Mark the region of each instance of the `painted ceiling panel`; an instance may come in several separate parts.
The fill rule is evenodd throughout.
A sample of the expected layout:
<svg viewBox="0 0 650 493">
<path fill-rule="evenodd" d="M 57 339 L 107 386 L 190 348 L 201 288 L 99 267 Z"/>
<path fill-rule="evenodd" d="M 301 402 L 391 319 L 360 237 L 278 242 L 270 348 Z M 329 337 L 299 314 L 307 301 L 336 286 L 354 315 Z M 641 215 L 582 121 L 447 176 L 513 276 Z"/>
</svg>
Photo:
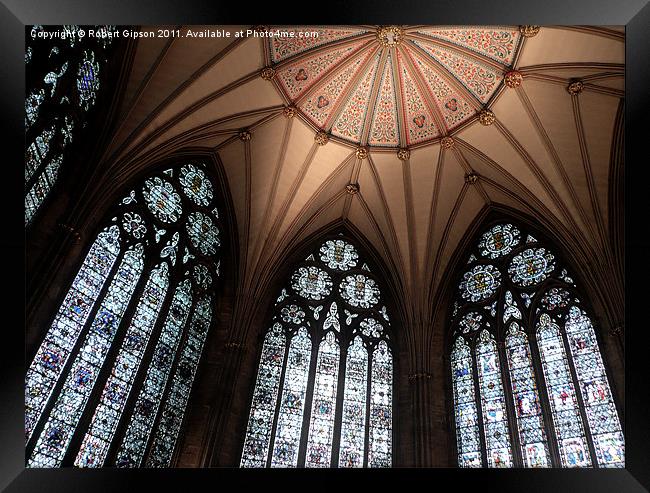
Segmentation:
<svg viewBox="0 0 650 493">
<path fill-rule="evenodd" d="M 434 26 L 418 29 L 417 33 L 434 39 L 448 42 L 458 46 L 466 48 L 480 55 L 490 57 L 496 61 L 508 66 L 512 64 L 521 36 L 518 28 L 514 26 L 473 26 L 469 28 L 465 26 Z"/>
<path fill-rule="evenodd" d="M 323 31 L 321 40 L 280 40 L 270 37 L 265 42 L 272 68 L 277 65 L 274 75 L 275 82 L 313 125 L 326 130 L 332 129 L 333 136 L 362 145 L 395 147 L 431 141 L 474 116 L 478 107 L 488 102 L 503 80 L 503 74 L 512 63 L 520 44 L 519 27 L 438 27 L 432 30 L 393 26 L 389 26 L 370 31 L 334 27 Z M 375 55 L 388 63 L 366 65 Z M 403 138 L 399 138 L 398 128 L 406 129 Z M 436 104 L 440 107 L 440 116 L 434 113 Z M 307 31 L 313 28 L 305 25 L 302 30 Z"/>
</svg>

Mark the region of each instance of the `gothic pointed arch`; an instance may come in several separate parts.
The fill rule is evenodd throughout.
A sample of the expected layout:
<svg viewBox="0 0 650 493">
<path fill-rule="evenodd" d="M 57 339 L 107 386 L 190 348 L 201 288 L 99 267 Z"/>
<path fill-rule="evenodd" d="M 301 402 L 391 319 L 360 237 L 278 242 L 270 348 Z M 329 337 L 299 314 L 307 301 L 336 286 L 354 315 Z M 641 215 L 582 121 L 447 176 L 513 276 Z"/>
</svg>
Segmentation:
<svg viewBox="0 0 650 493">
<path fill-rule="evenodd" d="M 27 37 L 25 56 L 26 80 L 25 115 L 25 226 L 30 227 L 45 201 L 49 200 L 50 192 L 60 179 L 72 176 L 69 161 L 78 161 L 81 154 L 86 160 L 92 149 L 91 145 L 100 140 L 106 115 L 111 113 L 111 99 L 120 91 L 113 91 L 119 84 L 119 61 L 122 56 L 126 57 L 128 52 L 127 42 L 115 38 L 116 26 L 84 26 L 94 34 L 86 36 L 83 28 L 77 25 L 55 26 L 33 25 Z M 89 130 L 96 133 L 88 140 Z M 87 166 L 75 170 L 86 170 Z"/>
<path fill-rule="evenodd" d="M 459 467 L 625 467 L 625 449 L 621 423 L 611 386 L 612 381 L 601 354 L 603 328 L 597 325 L 594 309 L 578 272 L 555 242 L 532 222 L 494 212 L 486 217 L 468 243 L 455 268 L 453 294 L 447 320 L 447 341 L 446 348 L 451 394 L 450 420 L 456 440 L 455 453 Z"/>
<path fill-rule="evenodd" d="M 265 327 L 260 336 L 257 376 L 251 398 L 249 417 L 241 449 L 240 467 L 390 467 L 393 462 L 393 413 L 396 342 L 386 297 L 389 293 L 378 269 L 354 236 L 343 228 L 312 240 L 299 258 L 285 269 L 289 273 L 268 313 Z"/>
<path fill-rule="evenodd" d="M 209 158 L 186 155 L 159 163 L 130 183 L 104 215 L 69 287 L 49 325 L 27 371 L 26 380 L 26 447 L 28 467 L 52 467 L 70 465 L 81 467 L 166 467 L 171 462 L 205 342 L 215 319 L 214 304 L 221 280 L 221 260 L 229 232 L 226 228 L 220 184 Z"/>
</svg>

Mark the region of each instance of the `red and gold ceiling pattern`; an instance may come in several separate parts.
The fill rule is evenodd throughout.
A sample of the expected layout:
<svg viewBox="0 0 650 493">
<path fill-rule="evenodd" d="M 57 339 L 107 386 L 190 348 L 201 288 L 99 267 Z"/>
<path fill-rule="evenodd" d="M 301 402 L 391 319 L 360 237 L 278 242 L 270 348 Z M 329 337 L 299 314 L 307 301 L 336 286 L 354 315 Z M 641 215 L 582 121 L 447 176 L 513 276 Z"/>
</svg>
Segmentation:
<svg viewBox="0 0 650 493">
<path fill-rule="evenodd" d="M 504 81 L 504 75 L 512 68 L 521 42 L 521 35 L 518 26 L 502 27 L 496 26 L 471 28 L 455 26 L 362 28 L 349 26 L 320 28 L 304 27 L 279 28 L 284 31 L 296 31 L 295 37 L 269 37 L 266 42 L 268 65 L 274 69 L 274 79 L 289 103 L 297 107 L 305 119 L 315 127 L 345 141 L 358 145 L 392 149 L 420 145 L 448 135 L 490 105 L 491 100 Z M 299 37 L 298 32 L 315 32 L 319 36 Z"/>
</svg>

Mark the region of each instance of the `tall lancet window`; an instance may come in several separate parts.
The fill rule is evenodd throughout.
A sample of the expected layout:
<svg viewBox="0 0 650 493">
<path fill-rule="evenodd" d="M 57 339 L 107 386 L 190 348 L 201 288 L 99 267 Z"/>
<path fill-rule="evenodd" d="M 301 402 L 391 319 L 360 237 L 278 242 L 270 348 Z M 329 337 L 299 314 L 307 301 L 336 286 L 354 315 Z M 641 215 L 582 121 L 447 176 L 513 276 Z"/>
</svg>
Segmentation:
<svg viewBox="0 0 650 493">
<path fill-rule="evenodd" d="M 301 263 L 294 268 L 285 288 L 280 293 L 263 342 L 241 461 L 241 467 L 391 467 L 392 461 L 393 342 L 387 310 L 377 279 L 352 243 L 340 235 L 326 240 Z"/>
<path fill-rule="evenodd" d="M 72 144 L 76 142 L 96 104 L 100 92 L 104 86 L 106 64 L 114 42 L 115 26 L 82 26 L 47 26 L 35 25 L 27 32 L 25 57 L 26 77 L 25 120 L 26 139 L 25 158 L 25 225 L 29 224 L 56 182 L 61 168 Z"/>
<path fill-rule="evenodd" d="M 118 466 L 123 467 L 166 466 L 170 463 L 197 367 L 212 318 L 213 292 L 218 275 L 221 228 L 214 187 L 202 162 L 186 162 L 150 176 L 126 194 L 108 215 L 108 220 L 91 245 L 27 372 L 25 398 L 25 419 L 28 467 L 52 467 L 71 465 L 82 467 Z"/>
<path fill-rule="evenodd" d="M 551 245 L 526 228 L 510 223 L 496 223 L 484 230 L 462 269 L 452 310 L 450 356 L 458 461 L 460 467 L 624 467 L 624 437 L 600 351 L 593 321 L 579 289 Z"/>
</svg>

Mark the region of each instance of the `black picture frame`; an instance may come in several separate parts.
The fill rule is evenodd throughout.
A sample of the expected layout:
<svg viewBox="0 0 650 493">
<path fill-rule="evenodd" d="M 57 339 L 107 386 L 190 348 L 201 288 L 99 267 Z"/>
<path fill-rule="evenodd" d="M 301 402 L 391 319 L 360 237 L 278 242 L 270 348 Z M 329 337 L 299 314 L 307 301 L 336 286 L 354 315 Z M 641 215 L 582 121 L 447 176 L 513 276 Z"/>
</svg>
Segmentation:
<svg viewBox="0 0 650 493">
<path fill-rule="evenodd" d="M 260 6 L 245 2 L 147 0 L 136 3 L 131 0 L 87 0 L 83 3 L 70 0 L 6 0 L 0 7 L 1 66 L 3 131 L 4 165 L 2 232 L 0 239 L 5 261 L 3 298 L 4 313 L 0 392 L 0 487 L 9 492 L 54 491 L 148 491 L 159 485 L 178 491 L 211 489 L 279 486 L 311 489 L 363 483 L 363 490 L 391 484 L 398 488 L 518 491 L 626 492 L 647 491 L 650 486 L 650 440 L 647 355 L 648 325 L 646 316 L 649 242 L 647 232 L 647 210 L 648 158 L 646 149 L 650 86 L 650 7 L 645 0 L 545 0 L 541 2 L 456 0 L 450 1 L 398 0 L 305 2 L 292 6 L 287 3 Z M 22 200 L 19 195 L 24 154 L 24 26 L 37 23 L 50 24 L 236 24 L 389 24 L 400 23 L 449 24 L 626 25 L 625 186 L 625 215 L 626 359 L 625 414 L 626 470 L 518 470 L 398 469 L 375 471 L 254 471 L 234 469 L 168 470 L 24 470 L 23 403 L 24 366 L 24 311 L 16 307 L 24 306 L 24 268 L 18 259 L 24 258 L 25 250 Z"/>
</svg>

